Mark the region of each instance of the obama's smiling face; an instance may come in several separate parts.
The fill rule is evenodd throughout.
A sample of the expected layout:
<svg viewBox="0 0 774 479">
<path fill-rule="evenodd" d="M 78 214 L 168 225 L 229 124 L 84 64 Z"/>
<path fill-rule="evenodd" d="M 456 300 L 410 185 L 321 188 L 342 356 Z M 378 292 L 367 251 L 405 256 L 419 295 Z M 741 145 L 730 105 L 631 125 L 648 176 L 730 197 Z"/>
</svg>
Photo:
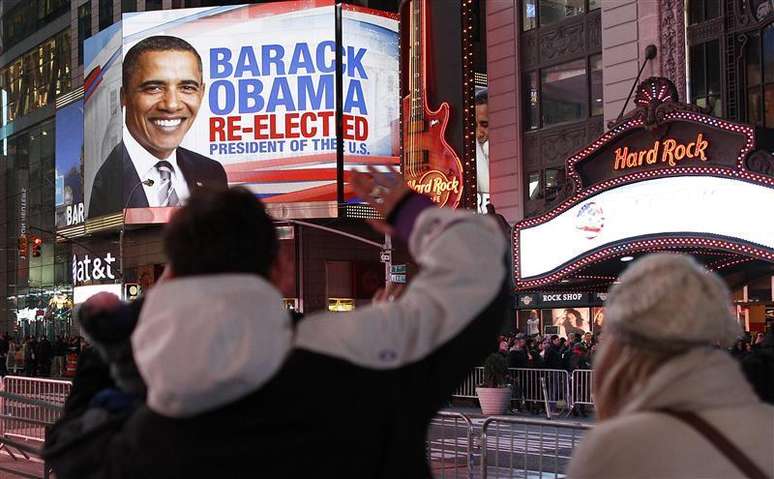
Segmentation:
<svg viewBox="0 0 774 479">
<path fill-rule="evenodd" d="M 126 126 L 136 141 L 157 158 L 166 159 L 180 144 L 193 123 L 200 107 L 204 92 L 201 69 L 198 58 L 192 52 L 173 50 L 147 51 L 141 54 L 121 90 L 121 101 L 126 110 Z"/>
</svg>

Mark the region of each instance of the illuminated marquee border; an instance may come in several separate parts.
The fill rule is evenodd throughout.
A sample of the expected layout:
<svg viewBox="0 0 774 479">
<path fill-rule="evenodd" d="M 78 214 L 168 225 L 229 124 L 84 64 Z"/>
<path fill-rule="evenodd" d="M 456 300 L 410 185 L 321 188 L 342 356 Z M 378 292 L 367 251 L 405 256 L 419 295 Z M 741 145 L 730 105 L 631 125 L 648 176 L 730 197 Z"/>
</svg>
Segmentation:
<svg viewBox="0 0 774 479">
<path fill-rule="evenodd" d="M 755 131 L 753 127 L 733 123 L 685 108 L 671 98 L 663 84 L 658 92 L 652 82 L 650 86 L 653 91 L 641 90 L 643 97 L 638 102 L 641 109 L 619 124 L 576 153 L 567 160 L 567 170 L 577 193 L 547 213 L 517 223 L 513 230 L 514 265 L 513 270 L 516 291 L 544 286 L 558 281 L 596 262 L 627 253 L 661 250 L 667 248 L 686 248 L 695 247 L 726 250 L 747 257 L 715 264 L 717 270 L 743 263 L 750 257 L 774 262 L 774 253 L 769 249 L 742 242 L 735 242 L 724 239 L 706 238 L 691 236 L 666 236 L 652 239 L 628 241 L 624 240 L 615 244 L 575 258 L 572 263 L 558 268 L 552 272 L 523 281 L 520 275 L 520 261 L 519 238 L 521 230 L 545 223 L 574 206 L 599 193 L 633 183 L 657 178 L 683 176 L 711 176 L 740 180 L 774 189 L 774 178 L 746 170 L 743 162 L 753 150 L 755 143 Z M 677 121 L 687 121 L 745 136 L 746 142 L 736 157 L 736 168 L 722 167 L 691 167 L 642 171 L 624 175 L 585 187 L 576 166 L 625 133 L 648 127 L 642 113 L 649 101 L 669 101 L 674 103 L 661 103 L 656 109 L 660 124 Z M 677 107 L 663 112 L 658 111 L 659 107 L 668 107 L 672 105 Z"/>
<path fill-rule="evenodd" d="M 558 269 L 552 273 L 527 280 L 521 280 L 518 261 L 514 261 L 514 272 L 517 290 L 540 287 L 560 280 L 595 263 L 629 253 L 660 251 L 669 248 L 676 248 L 697 247 L 713 249 L 724 249 L 743 256 L 774 262 L 774 251 L 747 243 L 735 242 L 723 239 L 716 239 L 691 236 L 667 236 L 658 238 L 620 242 L 597 250 L 591 253 L 577 257 L 572 263 Z M 715 269 L 722 269 L 743 262 L 739 260 L 729 260 L 724 262 L 716 263 Z M 514 236 L 514 251 L 518 252 L 518 231 Z"/>
</svg>

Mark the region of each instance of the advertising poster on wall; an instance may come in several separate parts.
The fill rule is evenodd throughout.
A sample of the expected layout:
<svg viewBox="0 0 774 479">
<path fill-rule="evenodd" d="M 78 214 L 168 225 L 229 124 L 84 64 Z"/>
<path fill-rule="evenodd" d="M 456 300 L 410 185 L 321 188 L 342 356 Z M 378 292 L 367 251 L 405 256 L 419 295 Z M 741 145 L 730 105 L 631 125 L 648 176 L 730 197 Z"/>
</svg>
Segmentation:
<svg viewBox="0 0 774 479">
<path fill-rule="evenodd" d="M 55 203 L 56 227 L 60 228 L 77 225 L 84 222 L 83 187 L 83 101 L 79 100 L 57 111 L 55 119 L 56 142 L 55 151 Z"/>
<path fill-rule="evenodd" d="M 397 164 L 398 124 L 398 21 L 371 10 L 349 8 L 342 13 L 342 138 L 336 138 L 335 6 L 332 0 L 306 0 L 266 4 L 182 9 L 126 14 L 115 32 L 109 28 L 87 41 L 86 84 L 86 127 L 95 126 L 95 138 L 87 138 L 85 169 L 86 210 L 90 218 L 130 208 L 164 208 L 180 206 L 194 190 L 243 186 L 268 203 L 336 201 L 340 180 L 336 157 L 337 141 L 344 141 L 345 170 L 368 164 Z M 353 193 L 345 185 L 344 200 L 353 200 Z"/>
<path fill-rule="evenodd" d="M 489 148 L 488 91 L 486 87 L 476 85 L 475 105 L 476 133 L 476 159 L 477 199 L 477 211 L 482 214 L 488 213 L 486 205 L 490 203 Z"/>
<path fill-rule="evenodd" d="M 544 310 L 544 325 L 547 331 L 549 326 L 556 326 L 556 333 L 561 337 L 567 338 L 571 334 L 576 333 L 583 334 L 590 331 L 589 320 L 589 308 L 557 308 L 559 309 Z"/>
<path fill-rule="evenodd" d="M 591 310 L 591 323 L 592 331 L 596 336 L 602 332 L 605 318 L 605 307 L 592 307 Z"/>
</svg>

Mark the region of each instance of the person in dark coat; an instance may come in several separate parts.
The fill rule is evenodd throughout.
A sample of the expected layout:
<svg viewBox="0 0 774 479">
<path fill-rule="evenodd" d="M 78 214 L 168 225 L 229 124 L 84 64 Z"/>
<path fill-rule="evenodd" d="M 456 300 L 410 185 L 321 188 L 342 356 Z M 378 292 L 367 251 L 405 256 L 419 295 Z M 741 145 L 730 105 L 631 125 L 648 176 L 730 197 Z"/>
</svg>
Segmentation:
<svg viewBox="0 0 774 479">
<path fill-rule="evenodd" d="M 25 371 L 25 375 L 32 377 L 36 376 L 38 369 L 38 363 L 37 342 L 33 336 L 27 339 L 24 349 Z"/>
<path fill-rule="evenodd" d="M 514 345 L 509 351 L 507 357 L 509 369 L 522 369 L 530 367 L 526 341 L 522 334 L 518 334 L 515 339 Z M 513 398 L 516 402 L 516 409 L 520 411 L 524 408 L 524 388 L 527 386 L 524 383 L 524 374 L 518 371 L 514 371 L 512 376 Z"/>
<path fill-rule="evenodd" d="M 0 377 L 7 375 L 7 358 L 9 350 L 10 341 L 7 333 L 4 333 L 0 340 Z"/>
<path fill-rule="evenodd" d="M 761 399 L 767 403 L 774 404 L 774 323 L 768 332 L 757 348 L 754 349 L 742 359 L 742 368 L 747 379 Z"/>
<path fill-rule="evenodd" d="M 293 329 L 290 317 L 281 309 L 281 294 L 267 279 L 278 247 L 273 225 L 260 202 L 246 189 L 194 194 L 165 228 L 164 248 L 169 260 L 170 278 L 156 285 L 145 298 L 139 319 L 114 299 L 95 295 L 79 319 L 103 362 L 108 362 L 113 385 L 100 389 L 81 382 L 78 403 L 70 403 L 47 437 L 44 456 L 59 478 L 141 478 L 239 477 L 259 463 L 261 476 L 364 478 L 431 477 L 425 449 L 426 432 L 436 413 L 474 366 L 480 363 L 492 348 L 492 340 L 507 319 L 509 295 L 505 241 L 496 223 L 487 216 L 435 207 L 429 199 L 409 192 L 404 183 L 391 176 L 353 174 L 352 183 L 360 198 L 375 200 L 377 178 L 389 192 L 373 205 L 386 217 L 394 235 L 407 242 L 420 270 L 400 298 L 345 314 L 310 314 Z M 118 369 L 120 342 L 127 343 L 148 394 L 133 395 L 121 384 L 130 368 Z M 89 315 L 106 315 L 117 319 L 98 335 Z"/>
<path fill-rule="evenodd" d="M 44 335 L 39 342 L 37 347 L 39 371 L 39 377 L 47 377 L 50 375 L 52 358 L 53 356 L 53 351 L 51 343 Z"/>
</svg>

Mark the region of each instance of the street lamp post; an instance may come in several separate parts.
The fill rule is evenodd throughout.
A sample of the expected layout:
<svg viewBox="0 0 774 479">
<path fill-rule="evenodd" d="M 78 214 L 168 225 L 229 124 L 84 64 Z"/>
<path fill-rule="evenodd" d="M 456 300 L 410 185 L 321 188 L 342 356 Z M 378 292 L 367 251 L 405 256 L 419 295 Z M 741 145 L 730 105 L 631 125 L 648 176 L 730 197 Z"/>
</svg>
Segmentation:
<svg viewBox="0 0 774 479">
<path fill-rule="evenodd" d="M 122 286 L 124 282 L 124 247 L 123 249 L 126 220 L 126 211 L 134 193 L 140 185 L 153 186 L 155 180 L 147 179 L 137 183 L 131 190 L 123 207 L 122 212 L 122 220 L 119 238 L 119 273 Z"/>
</svg>

